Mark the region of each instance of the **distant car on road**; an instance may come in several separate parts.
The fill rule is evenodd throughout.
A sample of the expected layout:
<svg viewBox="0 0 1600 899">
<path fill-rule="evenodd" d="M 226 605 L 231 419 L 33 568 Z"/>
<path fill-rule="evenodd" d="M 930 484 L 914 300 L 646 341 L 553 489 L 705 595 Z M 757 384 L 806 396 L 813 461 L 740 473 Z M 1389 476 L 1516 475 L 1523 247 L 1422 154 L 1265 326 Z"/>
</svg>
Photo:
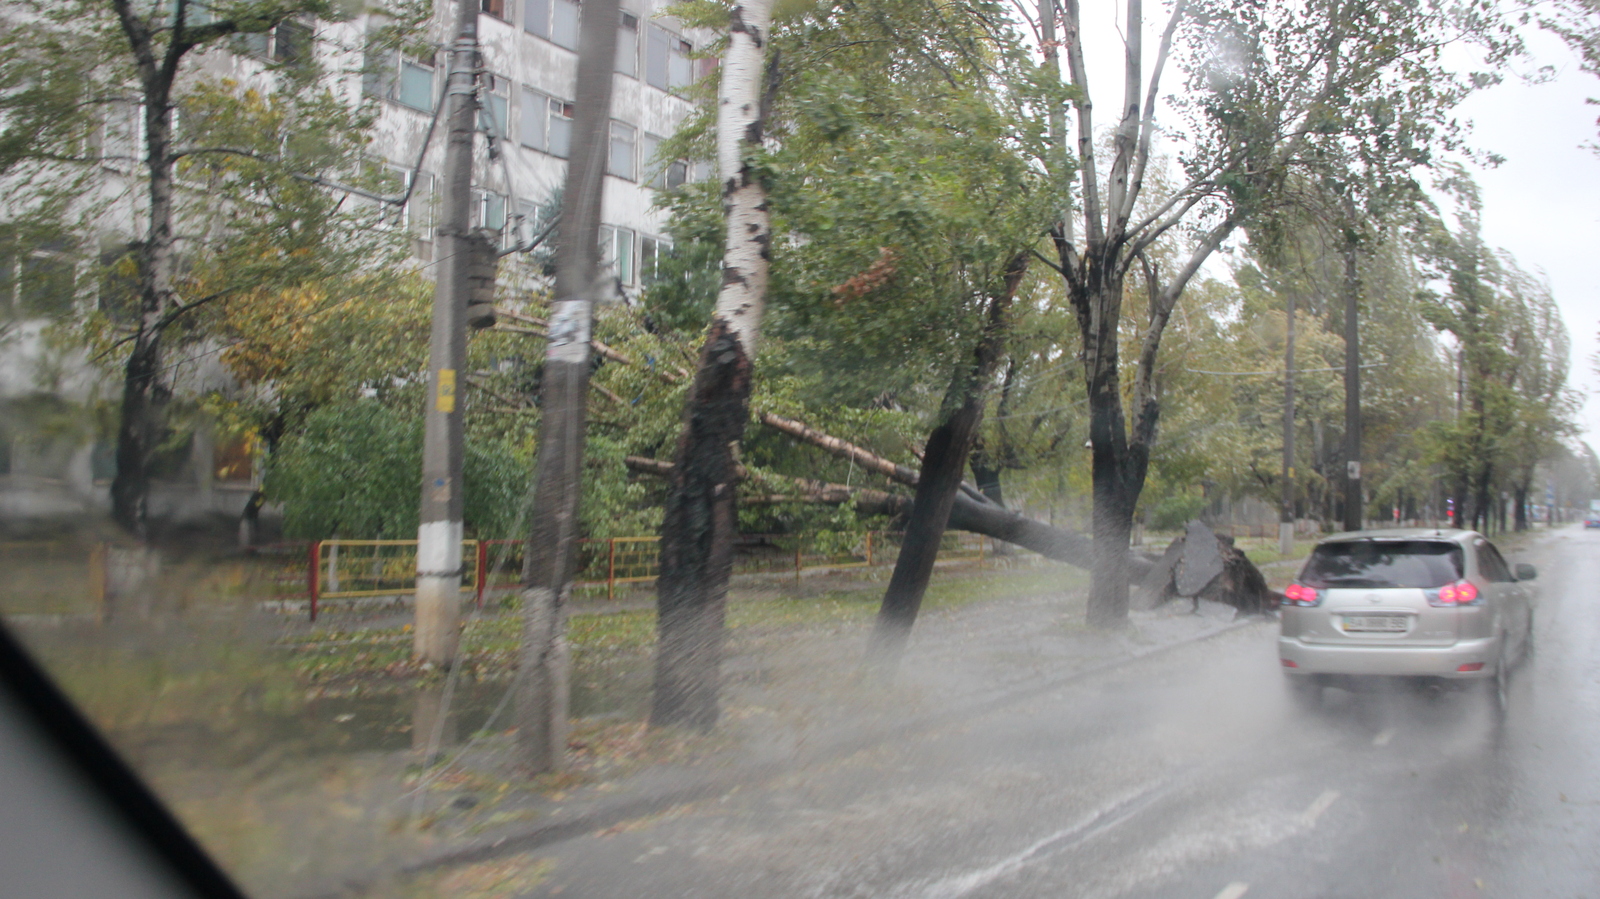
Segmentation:
<svg viewBox="0 0 1600 899">
<path fill-rule="evenodd" d="M 1593 528 L 1600 528 L 1600 514 L 1591 513 L 1591 514 L 1587 516 L 1584 522 L 1584 526 L 1586 529 Z"/>
<path fill-rule="evenodd" d="M 1509 671 L 1530 653 L 1536 597 L 1527 583 L 1537 575 L 1533 565 L 1508 566 L 1494 546 L 1479 533 L 1464 530 L 1395 529 L 1342 533 L 1318 543 L 1296 581 L 1286 589 L 1281 612 L 1279 647 L 1282 669 L 1296 699 L 1312 705 L 1320 700 L 1324 686 L 1359 687 L 1380 677 L 1405 677 L 1452 687 L 1482 685 L 1498 711 L 1504 711 Z"/>
</svg>

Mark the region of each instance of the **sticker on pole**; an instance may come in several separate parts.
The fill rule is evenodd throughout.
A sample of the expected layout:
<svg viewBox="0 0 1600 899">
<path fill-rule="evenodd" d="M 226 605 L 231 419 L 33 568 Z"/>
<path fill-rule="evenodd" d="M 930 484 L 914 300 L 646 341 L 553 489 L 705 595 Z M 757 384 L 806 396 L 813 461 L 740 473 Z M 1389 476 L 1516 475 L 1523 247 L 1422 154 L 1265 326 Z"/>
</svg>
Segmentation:
<svg viewBox="0 0 1600 899">
<path fill-rule="evenodd" d="M 454 413 L 456 406 L 456 372 L 452 369 L 442 369 L 438 371 L 436 402 L 436 412 L 448 414 Z"/>
<path fill-rule="evenodd" d="M 1361 462 L 1357 460 L 1351 460 L 1347 462 L 1347 477 L 1352 480 L 1359 480 L 1361 477 Z"/>
<path fill-rule="evenodd" d="M 591 309 L 587 301 L 565 300 L 557 303 L 550 325 L 547 358 L 552 361 L 583 363 L 588 359 Z"/>
</svg>

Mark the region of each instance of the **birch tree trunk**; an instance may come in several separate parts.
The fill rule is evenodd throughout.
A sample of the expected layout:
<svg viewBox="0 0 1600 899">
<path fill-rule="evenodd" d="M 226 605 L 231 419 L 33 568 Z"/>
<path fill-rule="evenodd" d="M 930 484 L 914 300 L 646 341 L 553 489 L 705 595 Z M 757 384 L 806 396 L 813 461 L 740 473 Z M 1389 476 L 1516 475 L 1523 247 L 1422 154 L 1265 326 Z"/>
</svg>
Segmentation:
<svg viewBox="0 0 1600 899">
<path fill-rule="evenodd" d="M 125 369 L 116 447 L 116 472 L 110 488 L 113 521 L 140 540 L 148 537 L 149 461 L 162 436 L 171 393 L 163 363 L 162 334 L 175 302 L 175 274 L 171 92 L 183 51 L 179 45 L 167 45 L 163 54 L 148 26 L 125 0 L 113 3 L 135 61 L 143 104 L 149 206 L 147 235 L 138 247 L 139 317 Z"/>
<path fill-rule="evenodd" d="M 715 726 L 719 716 L 720 675 L 726 594 L 737 527 L 737 448 L 748 422 L 753 362 L 768 280 L 770 229 L 766 192 L 750 157 L 761 148 L 765 121 L 764 72 L 772 0 L 748 0 L 733 6 L 718 98 L 717 150 L 726 221 L 722 284 L 710 327 L 687 400 L 663 519 L 659 578 L 657 583 L 658 637 L 651 725 L 682 725 L 706 731 Z"/>
<path fill-rule="evenodd" d="M 593 299 L 597 283 L 598 241 L 619 5 L 617 0 L 587 0 L 581 25 L 576 112 L 557 256 L 556 290 L 543 375 L 543 412 L 534 490 L 534 509 L 524 560 L 522 600 L 525 615 L 517 701 L 518 740 L 524 762 L 534 771 L 558 770 L 564 762 L 568 715 L 570 654 L 566 639 L 567 607 L 579 543 L 578 518 L 585 431 Z"/>
</svg>

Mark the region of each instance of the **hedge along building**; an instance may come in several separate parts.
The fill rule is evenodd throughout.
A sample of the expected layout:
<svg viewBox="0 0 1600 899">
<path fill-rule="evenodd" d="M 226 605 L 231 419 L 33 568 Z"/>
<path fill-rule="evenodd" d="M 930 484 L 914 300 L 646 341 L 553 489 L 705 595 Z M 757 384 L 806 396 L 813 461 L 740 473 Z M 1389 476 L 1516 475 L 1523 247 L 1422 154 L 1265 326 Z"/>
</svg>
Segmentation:
<svg viewBox="0 0 1600 899">
<path fill-rule="evenodd" d="M 0 398 L 8 425 L 0 428 L 0 519 L 58 518 L 105 506 L 114 464 L 107 434 L 61 432 L 46 446 L 15 411 L 114 400 L 119 384 L 98 374 L 85 353 L 46 339 L 47 326 L 114 305 L 105 288 L 104 265 L 146 229 L 141 108 L 132 100 L 106 104 L 91 150 L 101 157 L 90 173 L 78 172 L 79 208 L 94 208 L 93 225 L 75 241 L 31 242 L 6 225 L 26 211 L 0 201 Z M 224 77 L 246 86 L 278 77 L 300 60 L 316 60 L 347 103 L 369 104 L 376 117 L 366 161 L 393 174 L 384 194 L 410 190 L 404 207 L 384 206 L 375 226 L 409 231 L 412 262 L 431 275 L 444 128 L 430 123 L 443 95 L 453 4 L 438 4 L 413 52 L 374 52 L 368 39 L 386 20 L 366 13 L 338 23 L 297 16 L 261 34 L 240 35 L 185 60 L 185 78 Z M 482 114 L 473 182 L 474 225 L 499 232 L 501 246 L 509 248 L 544 229 L 539 215 L 562 185 L 574 106 L 578 4 L 565 0 L 481 0 Z M 655 15 L 663 3 L 625 0 L 620 18 L 601 237 L 602 254 L 624 298 L 636 294 L 664 246 L 664 216 L 652 207 L 656 192 L 709 173 L 681 161 L 656 162 L 656 148 L 692 107 L 681 92 L 710 65 L 691 56 L 705 39 Z M 168 522 L 239 516 L 258 483 L 247 441 L 218 438 L 205 419 L 173 422 L 192 433 L 173 441 L 151 484 L 150 515 Z M 238 390 L 214 352 L 185 351 L 186 361 L 172 366 L 171 386 L 179 395 Z M 515 302 L 548 287 L 541 265 L 518 264 L 515 253 L 501 264 L 501 297 Z M 180 177 L 176 185 L 180 218 L 207 198 Z"/>
</svg>

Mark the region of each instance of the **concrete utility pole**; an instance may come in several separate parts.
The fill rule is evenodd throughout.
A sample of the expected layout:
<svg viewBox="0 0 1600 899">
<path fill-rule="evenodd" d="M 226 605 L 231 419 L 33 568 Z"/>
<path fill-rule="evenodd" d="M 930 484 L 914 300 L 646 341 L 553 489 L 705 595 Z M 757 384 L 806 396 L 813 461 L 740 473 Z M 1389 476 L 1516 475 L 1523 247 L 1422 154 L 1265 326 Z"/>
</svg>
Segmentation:
<svg viewBox="0 0 1600 899">
<path fill-rule="evenodd" d="M 518 742 L 524 763 L 535 772 L 558 769 L 565 759 L 570 657 L 565 638 L 568 599 L 579 547 L 578 507 L 581 494 L 593 303 L 598 289 L 598 239 L 608 155 L 611 95 L 620 5 L 617 0 L 586 0 L 580 25 L 575 115 L 556 255 L 555 296 L 542 380 L 542 419 L 535 473 L 534 504 L 524 561 L 522 598 L 524 623 L 516 707 Z"/>
<path fill-rule="evenodd" d="M 1288 557 L 1293 547 L 1295 514 L 1294 505 L 1295 494 L 1294 449 L 1294 379 L 1295 301 L 1292 292 L 1287 295 L 1286 309 L 1285 390 L 1284 394 L 1282 483 L 1279 538 L 1279 553 Z"/>
<path fill-rule="evenodd" d="M 1345 490 L 1344 528 L 1348 531 L 1360 530 L 1363 525 L 1364 504 L 1362 494 L 1361 451 L 1359 317 L 1358 316 L 1359 280 L 1357 267 L 1358 246 L 1354 236 L 1346 236 L 1344 289 L 1345 299 L 1345 454 L 1347 469 Z M 1347 228 L 1355 228 L 1353 216 Z"/>
<path fill-rule="evenodd" d="M 463 456 L 463 414 L 459 399 L 460 371 L 466 357 L 466 311 L 469 289 L 470 191 L 478 101 L 475 92 L 478 51 L 477 35 L 479 0 L 458 0 L 458 28 L 450 53 L 446 98 L 447 143 L 441 183 L 441 220 L 436 232 L 435 256 L 438 260 L 431 335 L 417 555 L 414 656 L 438 664 L 450 663 L 457 651 L 463 532 L 462 460 Z"/>
</svg>

